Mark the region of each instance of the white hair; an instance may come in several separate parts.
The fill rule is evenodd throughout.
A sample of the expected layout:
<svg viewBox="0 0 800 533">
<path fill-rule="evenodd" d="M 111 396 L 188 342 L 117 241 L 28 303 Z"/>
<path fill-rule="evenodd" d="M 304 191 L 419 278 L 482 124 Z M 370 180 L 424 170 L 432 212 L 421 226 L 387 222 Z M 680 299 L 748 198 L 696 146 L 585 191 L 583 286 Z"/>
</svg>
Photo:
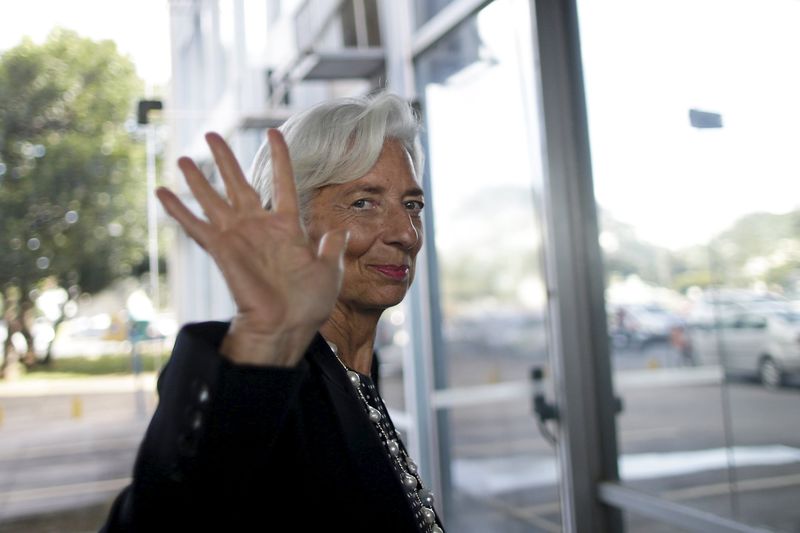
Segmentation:
<svg viewBox="0 0 800 533">
<path fill-rule="evenodd" d="M 316 190 L 327 185 L 346 183 L 361 178 L 374 166 L 386 141 L 392 139 L 399 141 L 409 155 L 417 177 L 421 176 L 423 157 L 418 138 L 419 121 L 412 107 L 400 97 L 386 92 L 380 92 L 371 96 L 360 98 L 342 98 L 326 101 L 292 116 L 280 127 L 289 148 L 301 213 L 304 219 L 308 216 L 307 208 Z M 266 140 L 258 150 L 251 169 L 252 183 L 261 196 L 262 204 L 267 209 L 271 204 L 273 172 L 269 145 Z"/>
</svg>

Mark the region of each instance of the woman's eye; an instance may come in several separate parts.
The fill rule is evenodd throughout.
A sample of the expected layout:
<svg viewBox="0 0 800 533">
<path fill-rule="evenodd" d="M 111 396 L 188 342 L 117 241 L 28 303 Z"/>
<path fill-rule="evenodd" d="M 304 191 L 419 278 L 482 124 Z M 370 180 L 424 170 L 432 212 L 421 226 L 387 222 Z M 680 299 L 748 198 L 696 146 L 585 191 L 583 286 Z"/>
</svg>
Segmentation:
<svg viewBox="0 0 800 533">
<path fill-rule="evenodd" d="M 416 200 L 413 200 L 405 202 L 406 209 L 415 213 L 418 214 L 423 210 L 424 204 L 423 202 Z"/>
<path fill-rule="evenodd" d="M 375 202 L 368 199 L 360 199 L 353 202 L 352 207 L 356 209 L 369 209 L 375 206 Z"/>
</svg>

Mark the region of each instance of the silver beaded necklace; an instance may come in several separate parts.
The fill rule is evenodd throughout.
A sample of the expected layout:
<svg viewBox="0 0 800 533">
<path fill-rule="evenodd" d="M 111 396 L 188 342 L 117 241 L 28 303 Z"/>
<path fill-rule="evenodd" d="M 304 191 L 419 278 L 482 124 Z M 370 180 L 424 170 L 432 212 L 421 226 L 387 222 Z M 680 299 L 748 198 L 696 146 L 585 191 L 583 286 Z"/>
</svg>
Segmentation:
<svg viewBox="0 0 800 533">
<path fill-rule="evenodd" d="M 419 504 L 428 533 L 443 533 L 443 531 L 436 523 L 433 509 L 434 501 L 433 493 L 424 487 L 416 465 L 400 446 L 397 441 L 389 436 L 381 423 L 383 416 L 379 410 L 370 405 L 363 392 L 363 385 L 361 377 L 358 373 L 347 366 L 340 357 L 338 347 L 329 341 L 328 344 L 336 358 L 345 371 L 349 380 L 354 387 L 366 410 L 369 418 L 375 427 L 384 446 L 388 456 L 395 464 L 401 474 L 401 481 L 404 487 L 413 493 Z"/>
</svg>

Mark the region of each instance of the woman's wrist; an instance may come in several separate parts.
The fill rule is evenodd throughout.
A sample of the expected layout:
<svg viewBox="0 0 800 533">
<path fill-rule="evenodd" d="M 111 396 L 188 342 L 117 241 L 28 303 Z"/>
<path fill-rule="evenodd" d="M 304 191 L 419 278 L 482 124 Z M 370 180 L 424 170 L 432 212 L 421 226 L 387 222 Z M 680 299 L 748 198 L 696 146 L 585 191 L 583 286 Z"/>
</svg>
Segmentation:
<svg viewBox="0 0 800 533">
<path fill-rule="evenodd" d="M 293 367 L 301 360 L 315 332 L 296 331 L 273 334 L 268 334 L 250 331 L 245 328 L 237 327 L 235 321 L 231 325 L 220 346 L 219 352 L 234 364 L 262 366 Z"/>
</svg>

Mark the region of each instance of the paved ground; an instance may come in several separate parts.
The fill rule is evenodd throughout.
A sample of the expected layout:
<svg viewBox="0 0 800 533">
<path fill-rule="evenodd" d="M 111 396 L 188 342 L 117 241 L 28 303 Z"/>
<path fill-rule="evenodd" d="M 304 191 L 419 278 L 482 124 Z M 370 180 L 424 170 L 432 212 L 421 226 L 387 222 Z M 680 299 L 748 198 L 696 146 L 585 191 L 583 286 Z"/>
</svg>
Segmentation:
<svg viewBox="0 0 800 533">
<path fill-rule="evenodd" d="M 769 391 L 745 381 L 722 388 L 707 369 L 689 369 L 678 375 L 671 370 L 645 369 L 673 365 L 668 353 L 651 352 L 644 357 L 629 354 L 618 357 L 627 372 L 618 375 L 617 388 L 626 405 L 618 421 L 623 476 L 634 486 L 687 505 L 783 531 L 800 531 L 800 454 L 800 387 Z M 126 484 L 139 440 L 155 405 L 154 375 L 135 381 L 132 377 L 0 386 L 0 532 L 93 531 L 102 521 L 112 497 Z M 448 503 L 448 529 L 457 532 L 560 532 L 555 455 L 535 430 L 528 401 L 514 401 L 451 410 L 448 422 L 452 445 L 453 497 Z M 459 368 L 464 380 L 488 379 L 498 367 L 504 380 L 517 362 L 497 366 L 484 360 L 472 364 L 462 358 Z M 630 532 L 660 533 L 675 530 L 634 516 L 626 517 Z M 400 403 L 399 375 L 388 375 L 385 381 L 385 394 Z M 731 458 L 725 443 L 733 444 L 736 469 L 726 468 Z M 518 362 L 522 376 L 531 364 L 530 360 Z M 675 382 L 675 375 L 698 376 L 704 379 L 683 378 Z"/>
<path fill-rule="evenodd" d="M 155 405 L 154 375 L 145 375 L 136 380 L 132 377 L 96 378 L 80 380 L 24 381 L 0 384 L 0 408 L 2 415 L 0 425 L 0 531 L 73 531 L 96 530 L 111 498 L 127 483 L 138 444 Z M 49 529 L 53 523 L 58 526 L 54 529 Z"/>
</svg>

